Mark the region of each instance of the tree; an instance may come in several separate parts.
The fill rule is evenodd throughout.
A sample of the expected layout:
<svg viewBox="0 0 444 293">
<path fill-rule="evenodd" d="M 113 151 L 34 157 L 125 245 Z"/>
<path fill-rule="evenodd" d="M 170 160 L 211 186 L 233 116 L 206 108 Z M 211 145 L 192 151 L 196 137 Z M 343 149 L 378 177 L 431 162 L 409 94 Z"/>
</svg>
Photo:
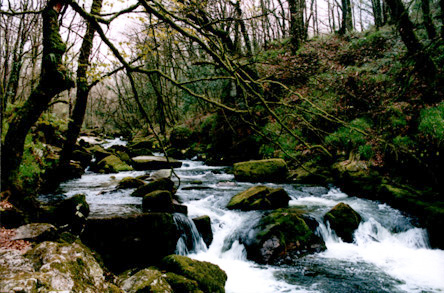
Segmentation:
<svg viewBox="0 0 444 293">
<path fill-rule="evenodd" d="M 436 37 L 436 30 L 432 20 L 432 18 L 430 10 L 430 0 L 421 0 L 421 6 L 423 17 L 423 23 L 427 33 L 429 39 L 432 40 Z"/>
<path fill-rule="evenodd" d="M 63 169 L 69 162 L 83 123 L 87 105 L 88 98 L 91 87 L 88 83 L 87 74 L 90 56 L 92 52 L 95 29 L 88 21 L 86 31 L 82 43 L 78 60 L 78 65 L 76 83 L 77 87 L 76 96 L 76 101 L 68 127 L 68 131 L 66 133 L 66 140 L 64 144 L 59 163 L 59 166 Z M 101 10 L 103 0 L 93 0 L 90 14 L 94 15 L 98 15 Z"/>
<path fill-rule="evenodd" d="M 341 4 L 342 4 L 341 8 L 342 12 L 342 21 L 341 26 L 339 30 L 339 34 L 342 35 L 349 31 L 352 31 L 353 29 L 352 13 L 352 9 L 351 0 L 342 0 Z"/>
<path fill-rule="evenodd" d="M 63 6 L 63 2 L 55 0 L 48 2 L 42 13 L 43 29 L 43 53 L 40 79 L 37 87 L 33 90 L 23 106 L 16 111 L 11 121 L 2 146 L 1 161 L 2 175 L 1 173 L 2 191 L 13 187 L 22 158 L 24 147 L 24 141 L 30 129 L 40 116 L 44 110 L 46 110 L 52 98 L 58 94 L 74 86 L 74 84 L 62 62 L 62 58 L 66 51 L 66 47 L 60 35 L 59 30 L 58 16 Z"/>
</svg>

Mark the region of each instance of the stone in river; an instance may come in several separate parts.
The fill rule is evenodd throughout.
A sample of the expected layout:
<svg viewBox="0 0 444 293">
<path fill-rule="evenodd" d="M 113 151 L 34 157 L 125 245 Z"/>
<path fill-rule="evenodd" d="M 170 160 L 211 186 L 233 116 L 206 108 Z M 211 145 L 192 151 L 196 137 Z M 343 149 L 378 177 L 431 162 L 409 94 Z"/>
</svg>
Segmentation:
<svg viewBox="0 0 444 293">
<path fill-rule="evenodd" d="M 139 170 L 150 170 L 167 169 L 172 167 L 174 168 L 178 168 L 182 166 L 182 162 L 180 162 L 176 160 L 171 158 L 170 157 L 168 162 L 166 158 L 167 157 L 153 156 L 139 156 L 132 158 L 133 161 L 133 165 L 134 169 Z"/>
</svg>

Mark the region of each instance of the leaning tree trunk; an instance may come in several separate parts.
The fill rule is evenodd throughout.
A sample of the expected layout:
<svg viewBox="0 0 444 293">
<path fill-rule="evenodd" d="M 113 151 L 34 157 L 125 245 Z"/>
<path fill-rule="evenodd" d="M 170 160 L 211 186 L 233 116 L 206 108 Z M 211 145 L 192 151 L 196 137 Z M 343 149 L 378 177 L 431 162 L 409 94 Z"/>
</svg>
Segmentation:
<svg viewBox="0 0 444 293">
<path fill-rule="evenodd" d="M 43 53 L 40 79 L 37 87 L 33 90 L 25 103 L 21 108 L 17 110 L 9 125 L 2 148 L 1 159 L 1 172 L 2 190 L 13 188 L 19 169 L 22 159 L 25 139 L 30 129 L 45 110 L 53 97 L 74 85 L 73 81 L 68 77 L 67 72 L 62 63 L 62 57 L 66 50 L 66 46 L 62 40 L 59 31 L 58 17 L 62 4 L 58 1 L 49 1 L 42 13 L 43 23 Z"/>
<path fill-rule="evenodd" d="M 76 101 L 68 127 L 65 144 L 64 144 L 60 159 L 59 166 L 62 170 L 69 163 L 78 137 L 84 120 L 90 88 L 87 81 L 87 71 L 89 67 L 89 59 L 92 51 L 94 35 L 96 30 L 92 24 L 88 22 L 86 31 L 82 43 L 79 56 L 76 82 L 77 86 L 76 97 Z M 99 14 L 102 7 L 103 0 L 93 0 L 91 10 L 91 14 Z"/>
</svg>

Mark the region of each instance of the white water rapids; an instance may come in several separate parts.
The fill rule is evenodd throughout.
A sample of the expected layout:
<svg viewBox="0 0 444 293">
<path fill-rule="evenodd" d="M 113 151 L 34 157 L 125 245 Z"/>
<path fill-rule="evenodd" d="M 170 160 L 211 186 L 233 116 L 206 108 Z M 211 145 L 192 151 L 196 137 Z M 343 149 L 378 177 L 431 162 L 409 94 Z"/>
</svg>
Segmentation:
<svg viewBox="0 0 444 293">
<path fill-rule="evenodd" d="M 409 219 L 387 205 L 346 195 L 336 188 L 313 187 L 290 184 L 266 184 L 273 187 L 280 186 L 288 192 L 291 198 L 290 205 L 301 207 L 321 223 L 318 231 L 326 243 L 327 251 L 296 260 L 294 265 L 276 267 L 259 265 L 246 259 L 245 247 L 241 244 L 242 239 L 252 237 L 251 228 L 260 218 L 263 212 L 256 211 L 246 212 L 226 210 L 225 206 L 233 195 L 254 185 L 253 184 L 235 182 L 232 175 L 225 173 L 223 167 L 209 167 L 200 162 L 186 160 L 182 167 L 175 170 L 181 179 L 181 187 L 176 194 L 188 206 L 189 218 L 207 215 L 211 217 L 214 239 L 208 250 L 199 237 L 190 235 L 195 243 L 193 247 L 187 247 L 183 242 L 178 244 L 178 252 L 199 260 L 209 261 L 218 265 L 227 273 L 226 291 L 235 293 L 284 292 L 444 292 L 444 251 L 428 248 L 427 231 L 413 226 Z M 103 175 L 88 172 L 80 178 L 62 184 L 61 193 L 68 197 L 78 193 L 85 193 L 91 209 L 91 215 L 129 214 L 141 211 L 141 199 L 129 196 L 132 190 L 113 191 L 119 180 L 127 176 L 138 176 L 146 172 L 126 172 Z M 323 215 L 339 202 L 347 203 L 362 216 L 363 220 L 356 232 L 354 243 L 344 243 L 333 234 L 322 222 Z M 192 186 L 197 180 L 210 189 L 198 190 L 181 190 L 186 186 Z M 175 222 L 186 221 L 178 216 Z"/>
</svg>

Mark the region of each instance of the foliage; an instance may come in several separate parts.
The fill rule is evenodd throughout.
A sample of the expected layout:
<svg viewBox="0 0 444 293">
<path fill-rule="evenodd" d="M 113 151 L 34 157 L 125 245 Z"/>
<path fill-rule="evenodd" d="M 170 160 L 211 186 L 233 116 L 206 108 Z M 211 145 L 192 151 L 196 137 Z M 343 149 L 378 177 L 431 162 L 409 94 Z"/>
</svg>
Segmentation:
<svg viewBox="0 0 444 293">
<path fill-rule="evenodd" d="M 366 135 L 358 130 L 368 131 L 372 128 L 372 123 L 368 119 L 364 118 L 358 118 L 350 122 L 350 127 L 341 127 L 333 133 L 325 137 L 325 143 L 340 149 L 344 149 L 350 151 L 359 147 L 365 144 L 366 140 Z M 362 150 L 364 154 L 369 154 L 367 148 L 363 148 Z"/>
<path fill-rule="evenodd" d="M 442 103 L 437 106 L 422 110 L 421 113 L 420 124 L 419 122 L 418 130 L 423 134 L 433 139 L 440 141 L 444 141 L 444 103 Z"/>
</svg>

